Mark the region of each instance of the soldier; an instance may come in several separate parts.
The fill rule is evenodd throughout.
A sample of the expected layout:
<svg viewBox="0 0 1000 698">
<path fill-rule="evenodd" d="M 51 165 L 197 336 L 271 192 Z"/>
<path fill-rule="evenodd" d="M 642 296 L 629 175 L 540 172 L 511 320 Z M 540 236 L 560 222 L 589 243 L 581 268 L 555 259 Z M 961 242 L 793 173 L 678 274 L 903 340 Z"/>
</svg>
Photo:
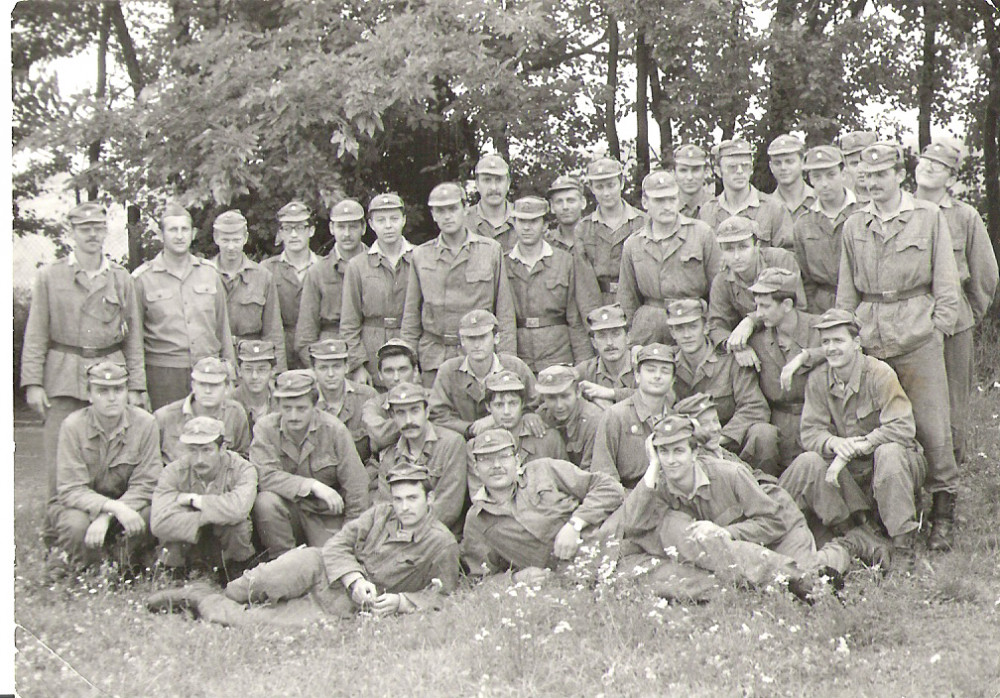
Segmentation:
<svg viewBox="0 0 1000 698">
<path fill-rule="evenodd" d="M 594 309 L 586 318 L 591 341 L 598 355 L 594 358 L 581 363 L 575 367 L 580 379 L 580 388 L 583 396 L 601 408 L 606 408 L 629 397 L 634 393 L 636 385 L 632 356 L 627 344 L 626 318 L 620 306 L 615 304 Z"/>
<path fill-rule="evenodd" d="M 866 188 L 858 175 L 858 170 L 861 160 L 861 152 L 866 148 L 876 143 L 878 139 L 876 133 L 872 131 L 851 131 L 840 137 L 840 149 L 844 157 L 846 181 L 847 186 L 853 191 L 858 201 L 863 204 L 867 203 L 871 200 Z"/>
<path fill-rule="evenodd" d="M 528 388 L 529 395 L 533 397 L 534 376 L 525 363 L 514 355 L 496 351 L 498 330 L 495 316 L 485 310 L 474 310 L 462 317 L 459 333 L 465 356 L 452 358 L 443 363 L 434 382 L 430 402 L 430 417 L 434 423 L 462 434 L 468 441 L 484 430 L 496 427 L 486 405 L 486 380 L 492 375 L 508 369 L 516 373 Z M 536 433 L 540 436 L 544 428 L 538 420 Z"/>
<path fill-rule="evenodd" d="M 589 528 L 586 538 L 592 539 L 603 522 L 622 503 L 622 489 L 613 479 L 602 473 L 582 471 L 566 461 L 544 458 L 524 463 L 516 452 L 515 440 L 507 430 L 493 429 L 478 435 L 472 445 L 476 474 L 484 484 L 472 497 L 472 506 L 465 519 L 463 551 L 473 574 L 490 574 L 510 569 L 520 572 L 531 569 L 524 577 L 557 567 L 564 562 L 573 560 L 583 540 L 582 533 Z"/>
<path fill-rule="evenodd" d="M 308 350 L 310 345 L 320 339 L 339 338 L 344 280 L 349 260 L 367 251 L 367 247 L 360 240 L 366 229 L 364 208 L 355 200 L 345 199 L 330 209 L 330 230 L 336 241 L 330 253 L 307 271 L 302 291 L 298 317 L 295 333 L 295 343 L 302 365 L 306 366 L 310 364 Z"/>
<path fill-rule="evenodd" d="M 666 307 L 670 301 L 682 298 L 707 298 L 712 280 L 721 269 L 721 253 L 713 232 L 705 223 L 678 214 L 679 188 L 673 174 L 656 170 L 643 179 L 643 203 L 650 217 L 644 228 L 625 241 L 622 256 L 621 273 L 617 299 L 630 323 L 629 344 L 670 343 L 670 336 L 665 327 Z"/>
<path fill-rule="evenodd" d="M 127 567 L 139 562 L 138 556 L 154 544 L 148 530 L 151 498 L 162 466 L 157 429 L 153 418 L 141 408 L 129 405 L 126 397 L 127 371 L 117 364 L 105 360 L 87 369 L 87 394 L 91 405 L 75 412 L 64 420 L 59 434 L 55 470 L 58 495 L 49 502 L 47 537 L 77 565 L 97 564 L 108 557 Z M 69 573 L 68 566 L 50 554 L 47 573 L 54 579 Z"/>
<path fill-rule="evenodd" d="M 948 190 L 954 185 L 961 160 L 961 154 L 947 143 L 935 141 L 925 148 L 917 165 L 915 175 L 917 186 L 915 197 L 938 204 L 948 225 L 962 289 L 957 320 L 953 329 L 946 333 L 944 341 L 944 356 L 949 389 L 951 430 L 956 461 L 960 465 L 965 460 L 968 413 L 974 370 L 973 331 L 988 311 L 998 285 L 998 265 L 983 219 L 973 207 L 952 197 Z"/>
<path fill-rule="evenodd" d="M 218 215 L 213 224 L 213 239 L 220 252 L 212 261 L 220 273 L 226 293 L 227 309 L 234 346 L 242 339 L 266 340 L 274 344 L 275 360 L 278 372 L 286 370 L 285 348 L 278 294 L 274 280 L 269 271 L 249 259 L 243 251 L 248 238 L 247 221 L 239 211 L 231 210 Z"/>
<path fill-rule="evenodd" d="M 185 454 L 164 467 L 152 498 L 151 526 L 162 547 L 160 564 L 176 576 L 193 567 L 217 568 L 223 584 L 240 576 L 254 556 L 250 513 L 257 491 L 257 472 L 246 459 L 225 447 L 223 422 L 210 417 L 196 417 L 185 423 L 179 440 L 186 446 Z"/>
<path fill-rule="evenodd" d="M 211 262 L 195 256 L 190 251 L 194 230 L 189 212 L 175 203 L 167 203 L 161 218 L 162 252 L 133 271 L 142 320 L 145 354 L 146 378 L 151 411 L 189 395 L 192 368 L 201 359 L 207 357 L 223 358 L 235 365 L 235 357 L 226 304 L 226 291 L 219 273 Z"/>
<path fill-rule="evenodd" d="M 309 349 L 312 371 L 317 381 L 320 397 L 316 408 L 335 417 L 349 429 L 361 462 L 365 462 L 371 454 L 371 449 L 366 431 L 362 422 L 362 407 L 370 399 L 376 396 L 377 392 L 368 385 L 355 383 L 346 378 L 349 352 L 345 341 L 338 339 L 326 339 L 310 345 Z"/>
<path fill-rule="evenodd" d="M 527 410 L 527 390 L 525 384 L 515 372 L 505 370 L 488 376 L 485 383 L 486 391 L 485 402 L 495 428 L 503 429 L 509 432 L 514 440 L 517 453 L 525 462 L 544 457 L 567 460 L 566 450 L 558 431 L 549 428 L 542 423 L 542 436 L 535 436 L 533 429 L 532 419 L 537 419 L 537 415 Z M 474 490 L 470 482 L 470 492 Z"/>
<path fill-rule="evenodd" d="M 845 223 L 836 307 L 855 312 L 861 327 L 861 342 L 868 355 L 884 360 L 892 367 L 912 404 L 918 437 L 928 461 L 927 489 L 933 496 L 931 550 L 943 550 L 951 546 L 958 472 L 952 445 L 948 402 L 941 399 L 948 391 L 943 352 L 943 335 L 953 331 L 958 316 L 960 291 L 956 261 L 946 219 L 937 205 L 916 199 L 900 188 L 905 172 L 901 147 L 892 143 L 880 143 L 863 150 L 860 172 L 872 200 Z"/>
<path fill-rule="evenodd" d="M 339 420 L 315 407 L 320 395 L 311 371 L 297 370 L 279 374 L 274 395 L 279 401 L 279 412 L 265 416 L 256 426 L 249 459 L 257 469 L 259 490 L 252 512 L 252 519 L 270 560 L 303 543 L 320 546 L 346 522 L 357 518 L 368 506 L 368 477 L 358 456 L 349 431 Z"/>
<path fill-rule="evenodd" d="M 645 226 L 646 215 L 623 200 L 622 194 L 624 187 L 624 174 L 622 164 L 612 158 L 599 158 L 587 166 L 586 177 L 588 185 L 597 202 L 597 206 L 593 213 L 583 218 L 577 226 L 577 243 L 573 249 L 578 261 L 580 293 L 578 304 L 582 314 L 587 314 L 595 308 L 614 303 L 617 295 L 623 245 L 625 240 Z"/>
<path fill-rule="evenodd" d="M 416 352 L 400 339 L 390 339 L 379 349 L 377 355 L 379 381 L 388 391 L 400 383 L 415 383 L 420 381 Z M 369 437 L 371 447 L 375 454 L 395 444 L 399 437 L 399 432 L 392 418 L 384 395 L 379 394 L 369 399 L 362 408 L 362 423 Z"/>
<path fill-rule="evenodd" d="M 590 471 L 592 462 L 594 442 L 599 421 L 603 413 L 597 406 L 583 398 L 576 370 L 567 366 L 551 366 L 538 373 L 535 389 L 541 401 L 541 406 L 538 412 L 547 425 L 558 431 L 564 443 L 568 460 L 584 471 Z"/>
<path fill-rule="evenodd" d="M 271 273 L 277 288 L 285 342 L 285 355 L 288 368 L 303 368 L 299 356 L 295 349 L 295 330 L 298 319 L 302 288 L 307 272 L 321 258 L 309 249 L 309 243 L 315 231 L 309 208 L 302 201 L 291 201 L 276 212 L 279 225 L 277 240 L 283 247 L 282 252 L 261 262 L 261 266 Z"/>
<path fill-rule="evenodd" d="M 27 404 L 44 419 L 43 453 L 47 470 L 48 499 L 56 494 L 56 448 L 62 423 L 68 415 L 87 406 L 88 381 L 87 368 L 102 359 L 124 364 L 128 372 L 128 402 L 133 405 L 143 406 L 146 380 L 143 357 L 142 323 L 134 284 L 127 271 L 104 256 L 103 247 L 107 233 L 106 212 L 99 204 L 88 202 L 74 208 L 68 216 L 74 249 L 67 257 L 42 269 L 35 280 L 24 338 L 21 369 L 21 385 L 25 389 Z"/>
<path fill-rule="evenodd" d="M 277 411 L 277 403 L 272 394 L 275 360 L 275 348 L 272 343 L 260 340 L 242 340 L 237 347 L 239 385 L 232 394 L 232 399 L 241 405 L 246 412 L 249 431 L 252 435 L 254 424 L 267 414 Z"/>
<path fill-rule="evenodd" d="M 516 335 L 514 305 L 503 263 L 503 254 L 499 245 L 469 232 L 465 226 L 465 210 L 462 191 L 456 183 L 443 183 L 432 189 L 428 204 L 441 235 L 413 250 L 400 336 L 409 346 L 417 347 L 424 384 L 430 386 L 438 369 L 445 360 L 459 355 L 458 325 L 463 316 L 473 309 L 482 309 L 494 313 L 499 320 L 499 345 L 502 352 L 516 352 Z"/>
<path fill-rule="evenodd" d="M 793 224 L 800 216 L 811 208 L 816 202 L 816 192 L 803 178 L 805 143 L 793 135 L 783 134 L 776 137 L 768 146 L 769 168 L 777 183 L 776 189 L 771 197 L 784 206 Z"/>
<path fill-rule="evenodd" d="M 548 229 L 545 234 L 545 240 L 555 248 L 572 253 L 576 240 L 576 228 L 587 205 L 587 201 L 583 184 L 575 175 L 561 175 L 556 178 L 549 187 L 547 192 L 551 210 L 556 220 L 555 226 Z"/>
<path fill-rule="evenodd" d="M 512 208 L 506 198 L 510 189 L 511 181 L 508 164 L 501 156 L 493 154 L 488 154 L 481 157 L 475 168 L 475 180 L 480 199 L 478 203 L 469 210 L 466 225 L 471 232 L 498 243 L 505 254 L 513 247 L 516 240 L 512 219 Z"/>
<path fill-rule="evenodd" d="M 758 237 L 762 246 L 792 248 L 791 220 L 783 205 L 763 194 L 750 184 L 753 154 L 749 144 L 744 139 L 726 140 L 719 145 L 716 155 L 715 171 L 722 181 L 723 192 L 703 204 L 699 216 L 701 220 L 709 224 L 719 236 L 719 226 L 727 219 L 733 216 L 739 216 L 756 221 L 759 230 Z"/>
<path fill-rule="evenodd" d="M 691 219 L 698 219 L 701 208 L 714 194 L 707 181 L 709 170 L 708 154 L 699 146 L 692 144 L 684 144 L 674 150 L 674 173 L 679 189 L 679 214 Z"/>
<path fill-rule="evenodd" d="M 427 471 L 429 485 L 434 491 L 433 516 L 455 534 L 456 538 L 460 538 L 467 495 L 467 461 L 465 440 L 457 433 L 431 423 L 428 417 L 428 390 L 413 383 L 399 383 L 390 390 L 386 397 L 392 417 L 400 436 L 394 447 L 383 449 L 378 465 L 376 501 L 392 501 L 390 477 L 402 468 L 418 468 Z"/>
<path fill-rule="evenodd" d="M 770 410 L 753 370 L 738 365 L 733 356 L 718 350 L 709 342 L 706 330 L 704 302 L 699 300 L 679 300 L 670 304 L 667 322 L 678 348 L 674 370 L 674 391 L 679 399 L 701 392 L 712 395 L 723 428 L 721 445 L 755 468 L 775 476 L 779 474 L 778 429 L 770 423 Z"/>
<path fill-rule="evenodd" d="M 802 510 L 817 517 L 821 526 L 840 531 L 855 524 L 873 504 L 893 543 L 893 554 L 900 557 L 903 568 L 912 562 L 917 524 L 915 498 L 924 478 L 925 460 L 914 437 L 916 429 L 911 404 L 889 364 L 862 353 L 859 324 L 851 312 L 831 308 L 814 326 L 819 330 L 826 361 L 809 375 L 801 424 L 802 443 L 806 452 L 799 456 L 782 475 L 778 484 L 792 495 Z"/>
<path fill-rule="evenodd" d="M 592 356 L 593 352 L 584 330 L 577 303 L 575 264 L 572 254 L 555 248 L 543 239 L 544 217 L 548 210 L 547 201 L 537 197 L 522 197 L 514 203 L 513 217 L 516 242 L 506 255 L 505 268 L 514 301 L 517 330 L 517 354 L 535 372 L 551 365 L 572 363 Z"/>
<path fill-rule="evenodd" d="M 374 358 L 379 348 L 388 340 L 399 336 L 413 246 L 403 236 L 406 219 L 402 200 L 394 192 L 375 196 L 368 206 L 369 224 L 376 234 L 377 240 L 364 255 L 357 255 L 347 265 L 341 311 L 341 338 L 347 342 L 349 353 L 349 372 L 355 381 L 384 388 L 379 382 Z"/>
<path fill-rule="evenodd" d="M 795 222 L 793 228 L 794 248 L 797 260 L 802 272 L 808 307 L 811 312 L 819 314 L 834 306 L 844 223 L 860 206 L 853 192 L 848 188 L 842 155 L 834 146 L 818 146 L 807 151 L 803 167 L 816 193 L 816 200 Z"/>
<path fill-rule="evenodd" d="M 191 381 L 192 392 L 186 397 L 168 404 L 153 413 L 159 429 L 160 441 L 164 464 L 179 460 L 185 450 L 180 439 L 185 423 L 196 417 L 212 417 L 223 422 L 227 448 L 245 457 L 250 448 L 251 434 L 246 413 L 241 404 L 227 397 L 229 390 L 229 369 L 222 361 L 213 357 L 205 357 L 192 368 Z"/>
</svg>

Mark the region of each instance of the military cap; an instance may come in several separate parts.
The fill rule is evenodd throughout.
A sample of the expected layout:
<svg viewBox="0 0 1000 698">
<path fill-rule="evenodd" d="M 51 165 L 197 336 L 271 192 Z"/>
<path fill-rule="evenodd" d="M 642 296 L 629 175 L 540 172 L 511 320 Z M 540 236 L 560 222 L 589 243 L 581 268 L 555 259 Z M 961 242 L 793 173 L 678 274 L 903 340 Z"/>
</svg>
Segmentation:
<svg viewBox="0 0 1000 698">
<path fill-rule="evenodd" d="M 178 203 L 173 201 L 168 201 L 165 206 L 161 216 L 161 220 L 170 217 L 185 217 L 190 220 L 192 218 L 190 212 L 184 207 Z"/>
<path fill-rule="evenodd" d="M 737 242 L 751 238 L 759 237 L 760 231 L 759 226 L 754 220 L 741 216 L 731 216 L 720 223 L 716 231 L 716 238 L 719 243 L 726 243 Z"/>
<path fill-rule="evenodd" d="M 753 152 L 749 143 L 743 139 L 732 139 L 726 140 L 719 144 L 716 153 L 716 160 L 720 162 L 722 158 L 729 156 L 741 156 L 752 157 Z"/>
<path fill-rule="evenodd" d="M 417 355 L 413 348 L 403 340 L 399 338 L 391 338 L 384 343 L 377 351 L 377 358 L 380 359 L 388 352 L 396 350 L 403 351 L 409 355 L 415 364 L 417 360 Z"/>
<path fill-rule="evenodd" d="M 404 209 L 404 205 L 402 200 L 396 193 L 390 192 L 377 195 L 370 201 L 368 208 L 369 215 L 378 210 L 389 210 Z"/>
<path fill-rule="evenodd" d="M 107 217 L 107 213 L 104 206 L 96 202 L 84 202 L 74 207 L 67 215 L 68 220 L 71 224 L 76 225 L 93 222 L 102 223 L 106 223 Z"/>
<path fill-rule="evenodd" d="M 518 219 L 529 220 L 537 219 L 545 216 L 549 211 L 549 206 L 547 201 L 539 197 L 529 196 L 517 199 L 514 203 L 513 217 Z"/>
<path fill-rule="evenodd" d="M 921 158 L 938 162 L 950 168 L 953 172 L 958 170 L 961 162 L 961 154 L 959 150 L 949 144 L 938 141 L 934 141 L 926 147 L 921 154 Z"/>
<path fill-rule="evenodd" d="M 224 435 L 224 423 L 220 420 L 206 416 L 201 416 L 193 418 L 185 423 L 179 438 L 180 442 L 187 444 L 203 444 L 212 443 Z"/>
<path fill-rule="evenodd" d="M 774 156 L 783 154 L 800 153 L 805 150 L 805 144 L 801 139 L 789 134 L 783 134 L 778 136 L 770 142 L 767 152 L 769 156 Z"/>
<path fill-rule="evenodd" d="M 647 361 L 659 361 L 674 364 L 676 360 L 674 348 L 660 343 L 652 343 L 639 348 L 636 358 L 636 367 Z"/>
<path fill-rule="evenodd" d="M 398 384 L 388 391 L 386 397 L 386 401 L 390 406 L 395 405 L 402 405 L 413 404 L 419 402 L 428 403 L 429 399 L 427 391 L 423 386 L 414 383 L 405 382 Z"/>
<path fill-rule="evenodd" d="M 877 142 L 877 136 L 874 131 L 852 131 L 844 134 L 840 139 L 840 149 L 845 156 L 857 153 Z"/>
<path fill-rule="evenodd" d="M 406 461 L 402 461 L 391 468 L 386 476 L 386 480 L 389 485 L 399 482 L 413 482 L 426 481 L 430 479 L 429 470 L 425 467 Z"/>
<path fill-rule="evenodd" d="M 693 144 L 684 144 L 675 149 L 673 153 L 675 164 L 694 166 L 704 166 L 708 164 L 708 154 L 705 150 L 698 146 Z"/>
<path fill-rule="evenodd" d="M 804 171 L 810 171 L 834 167 L 844 162 L 843 156 L 840 150 L 833 146 L 824 145 L 811 148 L 806 152 L 803 165 Z"/>
<path fill-rule="evenodd" d="M 507 370 L 488 375 L 485 382 L 485 388 L 492 392 L 499 392 L 522 391 L 526 389 L 524 383 L 516 373 Z"/>
<path fill-rule="evenodd" d="M 572 175 L 559 175 L 552 183 L 549 187 L 547 193 L 550 196 L 558 191 L 571 190 L 576 190 L 582 194 L 584 191 L 583 183 L 576 177 Z"/>
<path fill-rule="evenodd" d="M 795 295 L 797 291 L 800 277 L 798 273 L 779 267 L 769 267 L 762 270 L 755 283 L 749 287 L 749 291 L 756 294 L 768 294 L 778 292 L 783 292 Z"/>
<path fill-rule="evenodd" d="M 94 385 L 113 386 L 122 385 L 127 383 L 128 373 L 125 367 L 119 364 L 109 361 L 103 361 L 90 366 L 87 370 L 88 379 L 90 384 Z"/>
<path fill-rule="evenodd" d="M 268 361 L 276 361 L 275 347 L 272 342 L 264 340 L 241 340 L 237 345 L 237 357 L 239 362 Z"/>
<path fill-rule="evenodd" d="M 617 303 L 596 308 L 587 315 L 586 321 L 589 331 L 593 332 L 598 330 L 623 327 L 627 327 L 627 321 L 623 309 Z"/>
<path fill-rule="evenodd" d="M 226 362 L 219 358 L 210 356 L 203 358 L 196 362 L 192 370 L 192 379 L 204 383 L 221 383 L 226 381 L 230 376 L 230 372 Z"/>
<path fill-rule="evenodd" d="M 488 334 L 494 331 L 498 323 L 497 319 L 494 314 L 488 311 L 480 309 L 476 309 L 467 313 L 461 318 L 458 331 L 460 335 L 471 336 L 478 336 Z"/>
<path fill-rule="evenodd" d="M 514 439 L 510 432 L 504 429 L 492 429 L 484 432 L 475 437 L 472 442 L 472 451 L 473 455 L 477 455 L 497 452 L 507 448 L 516 449 Z"/>
<path fill-rule="evenodd" d="M 694 435 L 694 425 L 690 417 L 678 415 L 668 415 L 654 425 L 652 433 L 652 443 L 654 446 L 659 445 L 665 445 L 685 440 Z"/>
<path fill-rule="evenodd" d="M 870 173 L 891 169 L 903 163 L 903 153 L 901 147 L 897 144 L 889 142 L 879 142 L 862 150 L 859 171 Z"/>
<path fill-rule="evenodd" d="M 296 397 L 308 394 L 316 385 L 316 380 L 314 374 L 309 370 L 298 369 L 296 370 L 289 370 L 282 373 L 277 377 L 275 388 L 272 394 L 276 398 L 283 398 Z"/>
<path fill-rule="evenodd" d="M 500 156 L 496 154 L 488 154 L 481 157 L 475 168 L 475 175 L 488 174 L 502 176 L 509 176 L 509 167 L 507 162 Z"/>
<path fill-rule="evenodd" d="M 701 319 L 705 319 L 707 312 L 707 305 L 703 299 L 679 299 L 669 303 L 667 309 L 668 316 L 666 320 L 666 325 L 677 325 L 689 323 Z"/>
<path fill-rule="evenodd" d="M 843 325 L 850 325 L 859 330 L 860 326 L 856 317 L 853 312 L 843 309 L 831 308 L 822 314 L 811 326 L 817 329 L 827 329 Z"/>
<path fill-rule="evenodd" d="M 247 221 L 241 212 L 234 210 L 230 210 L 224 212 L 215 218 L 213 225 L 214 232 L 229 233 L 243 233 L 247 231 Z"/>
<path fill-rule="evenodd" d="M 309 345 L 308 350 L 311 358 L 323 360 L 344 359 L 348 358 L 348 349 L 346 341 L 340 339 L 330 338 L 320 340 Z"/>
<path fill-rule="evenodd" d="M 649 173 L 643 180 L 642 185 L 642 190 L 645 195 L 653 197 L 670 195 L 678 192 L 679 188 L 675 177 L 671 172 L 664 170 L 658 170 Z"/>
<path fill-rule="evenodd" d="M 535 391 L 540 394 L 555 394 L 563 392 L 576 384 L 579 379 L 578 375 L 573 367 L 562 365 L 552 365 L 540 371 L 538 374 L 535 386 Z"/>
<path fill-rule="evenodd" d="M 460 204 L 464 201 L 464 193 L 460 186 L 453 182 L 445 182 L 435 186 L 430 193 L 428 201 L 428 206 L 433 207 Z"/>
<path fill-rule="evenodd" d="M 299 222 L 309 220 L 311 213 L 309 207 L 304 203 L 297 200 L 293 200 L 277 211 L 277 220 L 280 222 Z"/>
<path fill-rule="evenodd" d="M 591 181 L 621 176 L 623 172 L 623 165 L 615 159 L 604 157 L 591 162 L 587 167 L 586 172 L 586 179 Z"/>
<path fill-rule="evenodd" d="M 711 409 L 715 409 L 716 405 L 712 396 L 706 393 L 699 392 L 680 400 L 675 403 L 673 409 L 675 413 L 693 418 L 695 418 Z"/>
<path fill-rule="evenodd" d="M 360 203 L 352 199 L 345 199 L 336 204 L 330 209 L 329 220 L 332 222 L 345 222 L 360 221 L 365 218 L 365 212 Z"/>
</svg>

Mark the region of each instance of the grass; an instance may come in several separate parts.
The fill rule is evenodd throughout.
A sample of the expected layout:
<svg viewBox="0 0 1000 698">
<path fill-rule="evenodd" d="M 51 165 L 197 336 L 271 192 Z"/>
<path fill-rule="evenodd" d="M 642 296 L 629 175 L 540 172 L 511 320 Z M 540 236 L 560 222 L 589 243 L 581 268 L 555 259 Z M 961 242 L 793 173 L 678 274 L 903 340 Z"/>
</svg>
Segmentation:
<svg viewBox="0 0 1000 698">
<path fill-rule="evenodd" d="M 807 608 L 782 591 L 732 591 L 704 606 L 670 606 L 625 584 L 580 590 L 571 580 L 537 589 L 497 581 L 481 588 L 462 591 L 439 613 L 382 620 L 337 621 L 298 631 L 218 627 L 177 616 L 154 616 L 142 606 L 154 582 L 114 586 L 98 573 L 50 586 L 39 583 L 43 557 L 38 535 L 43 512 L 44 476 L 38 427 L 23 426 L 16 429 L 15 488 L 15 679 L 21 696 L 382 696 L 840 696 L 1000 696 L 1000 389 L 985 388 L 974 396 L 970 457 L 963 474 L 959 508 L 961 523 L 956 551 L 941 555 L 922 555 L 915 576 L 875 582 L 865 569 L 850 573 L 844 604 L 828 597 Z"/>
</svg>

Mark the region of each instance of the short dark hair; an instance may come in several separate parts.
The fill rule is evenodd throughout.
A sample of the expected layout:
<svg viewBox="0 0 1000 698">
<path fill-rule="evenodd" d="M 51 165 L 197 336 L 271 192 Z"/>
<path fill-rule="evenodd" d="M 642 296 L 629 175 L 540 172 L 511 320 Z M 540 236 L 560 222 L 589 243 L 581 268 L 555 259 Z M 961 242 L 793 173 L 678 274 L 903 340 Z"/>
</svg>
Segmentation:
<svg viewBox="0 0 1000 698">
<path fill-rule="evenodd" d="M 279 408 L 282 400 L 294 399 L 300 397 L 308 396 L 314 406 L 317 404 L 320 396 L 319 389 L 314 385 L 308 392 L 301 395 L 294 396 L 278 397 Z"/>
<path fill-rule="evenodd" d="M 486 388 L 485 393 L 484 401 L 486 405 L 491 404 L 495 397 L 500 393 L 514 393 L 519 396 L 523 407 L 527 404 L 527 389 L 515 390 L 494 391 Z"/>
<path fill-rule="evenodd" d="M 426 495 L 430 494 L 434 489 L 429 479 L 427 478 L 421 478 L 409 480 L 407 479 L 397 480 L 389 484 L 390 492 L 393 485 L 403 483 L 408 483 L 419 484 Z"/>
<path fill-rule="evenodd" d="M 399 346 L 388 346 L 381 350 L 378 355 L 378 363 L 377 368 L 380 370 L 385 359 L 396 356 L 403 356 L 407 358 L 412 368 L 417 369 L 417 362 L 414 353 L 406 348 Z"/>
<path fill-rule="evenodd" d="M 797 301 L 797 294 L 793 292 L 778 290 L 766 293 L 754 293 L 754 297 L 763 296 L 769 296 L 779 303 L 787 299 L 793 300 L 793 303 Z"/>
</svg>

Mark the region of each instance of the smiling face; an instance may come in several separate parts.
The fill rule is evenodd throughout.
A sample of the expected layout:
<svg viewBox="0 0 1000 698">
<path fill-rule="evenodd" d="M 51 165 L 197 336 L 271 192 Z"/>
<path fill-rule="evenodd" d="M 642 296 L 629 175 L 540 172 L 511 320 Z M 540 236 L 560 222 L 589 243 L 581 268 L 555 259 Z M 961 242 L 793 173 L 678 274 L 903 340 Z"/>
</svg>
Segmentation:
<svg viewBox="0 0 1000 698">
<path fill-rule="evenodd" d="M 187 216 L 169 216 L 163 218 L 161 224 L 161 235 L 164 251 L 170 254 L 180 256 L 188 253 L 194 234 L 194 230 L 191 219 Z"/>
<path fill-rule="evenodd" d="M 581 218 L 587 202 L 580 191 L 574 189 L 555 191 L 550 198 L 551 209 L 560 225 L 568 227 L 575 225 Z"/>
<path fill-rule="evenodd" d="M 512 447 L 508 447 L 496 452 L 476 454 L 474 458 L 476 472 L 488 490 L 499 491 L 511 488 L 516 478 L 519 464 L 518 459 Z"/>
<path fill-rule="evenodd" d="M 918 186 L 922 188 L 934 191 L 945 189 L 953 185 L 956 179 L 954 171 L 946 165 L 938 161 L 922 156 L 918 161 L 915 171 L 915 179 Z"/>
<path fill-rule="evenodd" d="M 671 443 L 659 444 L 655 446 L 660 465 L 660 469 L 664 478 L 683 491 L 690 491 L 693 487 L 695 479 L 695 465 L 696 459 L 693 440 L 689 438 Z"/>
<path fill-rule="evenodd" d="M 694 355 L 703 350 L 708 343 L 707 324 L 704 319 L 697 318 L 692 321 L 669 325 L 668 328 L 674 340 L 681 352 L 687 355 Z"/>
<path fill-rule="evenodd" d="M 71 235 L 74 245 L 74 249 L 80 254 L 99 255 L 103 252 L 104 242 L 108 232 L 107 226 L 105 222 L 90 221 L 71 225 Z"/>
<path fill-rule="evenodd" d="M 558 423 L 563 424 L 568 420 L 579 401 L 579 389 L 577 385 L 572 385 L 564 391 L 556 393 L 549 393 L 541 394 L 542 405 L 546 410 Z"/>
<path fill-rule="evenodd" d="M 310 240 L 315 231 L 314 226 L 308 221 L 287 221 L 279 223 L 279 229 L 277 237 L 277 241 L 284 246 L 284 249 L 290 252 L 295 253 L 301 252 L 307 248 Z"/>
<path fill-rule="evenodd" d="M 700 432 L 705 439 L 706 445 L 712 448 L 717 448 L 721 446 L 722 426 L 717 411 L 714 407 L 706 410 L 697 416 Z"/>
<path fill-rule="evenodd" d="M 801 153 L 787 153 L 771 156 L 769 159 L 769 167 L 778 184 L 786 187 L 791 186 L 802 179 L 803 157 Z"/>
<path fill-rule="evenodd" d="M 906 173 L 901 169 L 894 168 L 870 172 L 859 172 L 860 179 L 872 201 L 881 206 L 890 206 L 894 204 L 899 196 L 902 182 Z"/>
<path fill-rule="evenodd" d="M 417 439 L 423 432 L 427 423 L 427 406 L 423 401 L 413 403 L 390 406 L 391 417 L 402 435 L 408 439 Z"/>
<path fill-rule="evenodd" d="M 846 324 L 820 330 L 821 346 L 828 364 L 831 368 L 840 369 L 850 365 L 861 352 L 861 342 L 859 336 L 854 336 Z"/>
</svg>

